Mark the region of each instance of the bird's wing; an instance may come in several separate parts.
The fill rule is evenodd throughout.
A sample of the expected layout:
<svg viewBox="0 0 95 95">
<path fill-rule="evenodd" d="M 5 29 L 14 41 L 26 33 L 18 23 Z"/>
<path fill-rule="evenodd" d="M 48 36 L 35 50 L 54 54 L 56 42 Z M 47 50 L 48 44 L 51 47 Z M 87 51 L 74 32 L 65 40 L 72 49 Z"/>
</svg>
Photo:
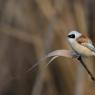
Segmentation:
<svg viewBox="0 0 95 95">
<path fill-rule="evenodd" d="M 85 43 L 82 43 L 80 44 L 88 48 L 92 51 L 95 52 L 95 47 L 93 45 L 91 40 L 87 40 L 89 41 Z"/>
</svg>

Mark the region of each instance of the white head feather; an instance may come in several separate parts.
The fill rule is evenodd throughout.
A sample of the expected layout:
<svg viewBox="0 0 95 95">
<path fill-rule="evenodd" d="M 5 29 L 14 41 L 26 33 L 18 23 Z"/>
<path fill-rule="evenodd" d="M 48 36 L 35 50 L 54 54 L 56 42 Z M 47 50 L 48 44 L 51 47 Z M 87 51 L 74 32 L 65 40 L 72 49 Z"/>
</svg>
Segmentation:
<svg viewBox="0 0 95 95">
<path fill-rule="evenodd" d="M 76 31 L 71 31 L 68 35 L 68 40 L 71 44 L 76 41 L 76 39 L 82 35 L 82 34 Z"/>
</svg>

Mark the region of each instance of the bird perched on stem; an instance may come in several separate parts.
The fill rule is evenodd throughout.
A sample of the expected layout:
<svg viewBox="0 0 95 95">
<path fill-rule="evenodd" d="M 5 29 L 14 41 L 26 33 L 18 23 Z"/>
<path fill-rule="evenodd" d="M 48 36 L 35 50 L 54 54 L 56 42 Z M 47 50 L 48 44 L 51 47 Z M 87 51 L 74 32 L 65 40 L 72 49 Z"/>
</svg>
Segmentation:
<svg viewBox="0 0 95 95">
<path fill-rule="evenodd" d="M 95 47 L 93 45 L 91 40 L 86 36 L 76 31 L 71 31 L 68 35 L 68 41 L 74 51 L 79 55 L 78 59 L 83 66 L 86 70 L 90 76 L 93 81 L 95 81 L 95 78 L 88 68 L 87 68 L 82 59 L 82 56 L 93 56 L 94 55 L 95 57 Z"/>
</svg>

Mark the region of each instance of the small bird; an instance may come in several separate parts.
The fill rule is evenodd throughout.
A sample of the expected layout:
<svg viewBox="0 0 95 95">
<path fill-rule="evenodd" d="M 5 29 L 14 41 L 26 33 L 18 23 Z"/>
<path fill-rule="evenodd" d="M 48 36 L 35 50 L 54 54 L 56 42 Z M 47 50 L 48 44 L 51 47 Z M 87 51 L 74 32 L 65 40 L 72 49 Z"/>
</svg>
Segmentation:
<svg viewBox="0 0 95 95">
<path fill-rule="evenodd" d="M 82 56 L 93 56 L 94 55 L 95 57 L 95 47 L 93 45 L 91 40 L 86 36 L 76 31 L 71 31 L 68 35 L 68 37 L 67 38 L 70 45 L 74 51 L 78 54 Z"/>
</svg>

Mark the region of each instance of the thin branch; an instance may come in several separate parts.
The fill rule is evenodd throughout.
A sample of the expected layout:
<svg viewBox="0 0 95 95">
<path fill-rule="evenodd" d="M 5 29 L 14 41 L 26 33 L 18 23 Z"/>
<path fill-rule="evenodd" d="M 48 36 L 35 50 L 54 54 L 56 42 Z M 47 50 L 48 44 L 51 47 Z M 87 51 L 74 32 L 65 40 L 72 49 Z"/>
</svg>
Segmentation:
<svg viewBox="0 0 95 95">
<path fill-rule="evenodd" d="M 90 76 L 93 81 L 95 81 L 95 77 L 93 75 L 87 67 L 83 61 L 81 56 L 74 52 L 75 51 L 67 50 L 56 50 L 52 52 L 51 52 L 47 55 L 43 57 L 43 58 L 38 61 L 38 63 L 37 63 L 33 66 L 27 70 L 25 71 L 28 72 L 32 70 L 38 66 L 40 63 L 41 65 L 41 62 L 50 57 L 54 57 L 47 63 L 49 64 L 45 64 L 47 65 L 44 67 L 46 67 L 55 59 L 60 56 L 62 56 L 70 58 L 77 58 L 82 65 Z"/>
<path fill-rule="evenodd" d="M 93 75 L 87 67 L 83 61 L 81 56 L 80 55 L 78 59 L 85 69 L 90 76 L 93 81 L 95 81 L 95 77 Z"/>
</svg>

